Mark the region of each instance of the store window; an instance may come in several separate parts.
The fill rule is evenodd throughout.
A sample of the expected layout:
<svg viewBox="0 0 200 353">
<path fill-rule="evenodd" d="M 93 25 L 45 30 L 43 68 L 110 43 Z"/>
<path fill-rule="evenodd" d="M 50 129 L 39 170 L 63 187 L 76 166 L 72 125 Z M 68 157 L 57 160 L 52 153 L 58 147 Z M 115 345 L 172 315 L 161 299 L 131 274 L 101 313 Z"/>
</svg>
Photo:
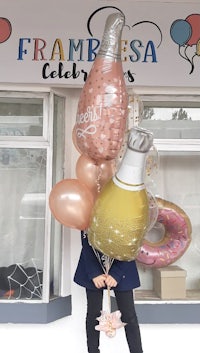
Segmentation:
<svg viewBox="0 0 200 353">
<path fill-rule="evenodd" d="M 35 92 L 0 92 L 0 224 L 0 300 L 10 300 L 38 300 L 48 302 L 50 297 L 59 296 L 60 286 L 61 248 L 62 227 L 51 220 L 48 204 L 48 197 L 52 184 L 63 178 L 64 119 L 65 99 L 49 92 L 45 93 Z"/>
<path fill-rule="evenodd" d="M 1 114 L 0 124 L 0 128 L 1 136 L 33 136 L 42 135 L 43 117 L 43 99 L 34 99 L 28 98 L 24 100 L 20 98 L 16 98 L 11 104 L 9 99 L 0 98 L 0 102 L 1 108 L 0 114 Z"/>
<path fill-rule="evenodd" d="M 200 243 L 199 239 L 200 225 L 199 219 L 200 209 L 200 186 L 199 182 L 200 172 L 200 100 L 198 95 L 177 95 L 144 95 L 140 97 L 143 104 L 143 114 L 140 125 L 152 131 L 154 135 L 154 145 L 157 151 L 157 157 L 154 152 L 153 158 L 159 158 L 155 162 L 156 167 L 147 178 L 146 183 L 148 189 L 152 195 L 168 202 L 168 205 L 174 205 L 179 207 L 184 211 L 192 226 L 191 241 L 189 246 L 181 257 L 177 252 L 176 261 L 172 262 L 172 265 L 177 265 L 186 272 L 186 296 L 183 300 L 197 302 L 200 300 L 199 264 L 200 258 Z M 154 274 L 155 268 L 149 264 L 150 266 L 138 263 L 142 285 L 136 296 L 137 300 L 160 300 L 154 289 Z M 147 233 L 145 238 L 151 242 L 160 242 L 166 234 L 166 230 L 158 221 L 151 231 Z M 171 249 L 171 251 L 176 252 L 176 248 Z M 185 234 L 189 236 L 187 232 Z M 156 247 L 154 257 L 156 252 Z"/>
<path fill-rule="evenodd" d="M 183 97 L 178 96 L 173 97 L 161 96 L 162 101 L 157 101 L 158 97 L 154 97 L 154 99 L 150 100 L 150 97 L 145 97 L 144 106 L 143 116 L 143 120 L 142 125 L 143 125 L 152 129 L 156 139 L 200 139 L 200 106 L 199 97 L 189 97 L 185 96 Z"/>
</svg>

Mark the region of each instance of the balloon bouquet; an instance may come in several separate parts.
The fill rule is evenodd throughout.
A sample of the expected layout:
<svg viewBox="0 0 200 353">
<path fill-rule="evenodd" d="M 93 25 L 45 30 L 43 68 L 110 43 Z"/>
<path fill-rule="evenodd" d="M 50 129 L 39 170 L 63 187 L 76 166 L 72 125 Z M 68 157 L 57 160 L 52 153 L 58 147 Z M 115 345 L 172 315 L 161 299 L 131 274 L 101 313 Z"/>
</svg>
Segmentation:
<svg viewBox="0 0 200 353">
<path fill-rule="evenodd" d="M 87 229 L 89 241 L 98 259 L 98 251 L 104 254 L 104 272 L 108 273 L 114 259 L 129 261 L 136 258 L 144 235 L 149 225 L 149 200 L 143 180 L 146 156 L 153 143 L 153 136 L 149 131 L 136 127 L 130 130 L 127 137 L 128 98 L 121 61 L 121 35 L 125 20 L 122 13 L 113 13 L 107 18 L 100 48 L 80 95 L 77 111 L 76 122 L 72 134 L 73 143 L 80 154 L 76 166 L 76 173 L 77 179 L 66 179 L 61 181 L 54 186 L 50 194 L 49 203 L 52 213 L 59 222 L 68 227 L 81 230 Z M 120 314 L 112 315 L 109 308 L 109 313 L 98 319 L 100 324 L 97 329 L 106 330 L 104 325 L 112 326 L 113 330 L 124 325 L 120 320 Z M 123 158 L 120 162 L 116 171 L 117 158 L 123 147 L 126 134 L 127 148 L 123 153 Z M 108 294 L 110 299 L 109 287 Z"/>
</svg>

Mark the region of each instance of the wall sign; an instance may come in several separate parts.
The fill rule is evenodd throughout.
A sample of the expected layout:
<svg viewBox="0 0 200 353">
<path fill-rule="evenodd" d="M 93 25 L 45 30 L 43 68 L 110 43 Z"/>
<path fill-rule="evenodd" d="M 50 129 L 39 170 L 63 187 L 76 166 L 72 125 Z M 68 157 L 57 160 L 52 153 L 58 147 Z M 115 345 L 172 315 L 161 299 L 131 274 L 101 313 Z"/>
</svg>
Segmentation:
<svg viewBox="0 0 200 353">
<path fill-rule="evenodd" d="M 115 2 L 115 6 L 99 6 L 104 2 L 94 1 L 85 1 L 81 10 L 77 11 L 80 4 L 78 0 L 74 0 L 70 5 L 64 0 L 58 0 L 50 6 L 48 1 L 30 0 L 27 5 L 27 0 L 19 0 L 10 6 L 6 0 L 1 0 L 4 4 L 0 8 L 0 83 L 36 83 L 52 85 L 65 85 L 82 86 L 86 79 L 98 51 L 106 18 L 111 12 L 120 11 L 124 13 L 126 20 L 121 43 L 121 56 L 123 64 L 125 80 L 127 85 L 164 86 L 199 86 L 200 72 L 200 4 L 174 3 L 125 3 L 121 1 Z"/>
</svg>

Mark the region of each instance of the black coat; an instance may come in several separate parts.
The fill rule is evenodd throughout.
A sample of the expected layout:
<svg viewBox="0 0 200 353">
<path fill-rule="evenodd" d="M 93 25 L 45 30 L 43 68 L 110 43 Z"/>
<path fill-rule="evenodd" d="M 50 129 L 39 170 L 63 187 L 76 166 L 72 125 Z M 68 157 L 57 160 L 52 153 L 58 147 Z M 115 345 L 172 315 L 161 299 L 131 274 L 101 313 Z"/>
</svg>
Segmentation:
<svg viewBox="0 0 200 353">
<path fill-rule="evenodd" d="M 82 231 L 81 234 L 82 244 L 82 248 L 77 268 L 74 277 L 74 281 L 78 284 L 86 288 L 91 289 L 97 289 L 94 284 L 92 280 L 95 277 L 104 273 L 102 266 L 93 250 L 92 246 L 89 245 L 86 233 Z M 118 284 L 114 289 L 121 291 L 131 290 L 140 286 L 140 282 L 138 273 L 135 261 L 124 261 L 114 260 L 110 269 L 109 274 L 116 280 Z M 101 258 L 102 254 L 99 253 Z"/>
</svg>

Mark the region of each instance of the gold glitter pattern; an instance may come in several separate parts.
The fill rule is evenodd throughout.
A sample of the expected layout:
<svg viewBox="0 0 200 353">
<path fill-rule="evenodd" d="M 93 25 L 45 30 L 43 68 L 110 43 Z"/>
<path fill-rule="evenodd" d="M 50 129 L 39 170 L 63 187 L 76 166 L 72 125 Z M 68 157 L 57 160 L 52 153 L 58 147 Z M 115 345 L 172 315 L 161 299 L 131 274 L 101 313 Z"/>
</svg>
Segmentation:
<svg viewBox="0 0 200 353">
<path fill-rule="evenodd" d="M 148 224 L 148 213 L 149 207 L 147 194 L 145 189 L 138 191 L 131 191 L 122 189 L 115 185 L 112 179 L 102 190 L 96 202 L 92 214 L 88 234 L 89 241 L 92 246 L 106 255 L 119 260 L 128 261 L 132 260 L 136 258 L 142 243 L 143 238 Z"/>
</svg>

